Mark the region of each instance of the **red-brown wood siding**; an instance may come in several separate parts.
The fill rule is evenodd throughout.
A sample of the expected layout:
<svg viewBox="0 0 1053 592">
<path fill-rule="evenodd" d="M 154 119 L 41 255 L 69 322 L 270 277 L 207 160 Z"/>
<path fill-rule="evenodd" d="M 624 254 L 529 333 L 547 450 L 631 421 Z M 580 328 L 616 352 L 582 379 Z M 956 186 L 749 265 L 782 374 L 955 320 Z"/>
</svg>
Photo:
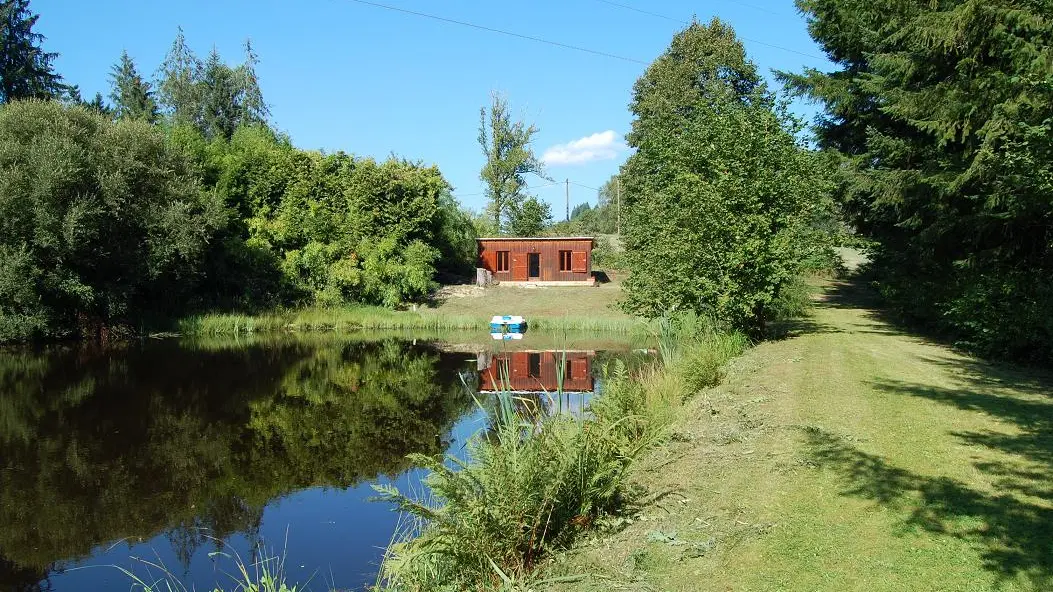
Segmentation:
<svg viewBox="0 0 1053 592">
<path fill-rule="evenodd" d="M 540 281 L 588 281 L 591 276 L 591 259 L 592 241 L 587 239 L 569 240 L 543 240 L 524 239 L 520 240 L 480 240 L 478 244 L 479 252 L 479 266 L 489 270 L 497 281 L 528 281 L 529 265 L 529 253 L 538 253 L 540 257 Z M 561 250 L 571 251 L 573 264 L 571 271 L 559 271 L 559 254 Z M 510 255 L 510 269 L 506 272 L 497 272 L 497 251 L 508 251 Z"/>
<path fill-rule="evenodd" d="M 504 382 L 504 372 L 509 373 L 507 379 L 512 391 L 541 391 L 556 392 L 559 388 L 558 365 L 563 359 L 564 354 L 560 352 L 538 352 L 519 351 L 506 352 L 494 355 L 489 367 L 480 371 L 480 391 L 500 391 Z M 591 354 L 587 352 L 566 352 L 566 367 L 562 392 L 592 392 L 594 388 L 594 380 L 591 371 Z M 540 373 L 537 377 L 530 374 L 530 355 L 540 356 Z"/>
</svg>

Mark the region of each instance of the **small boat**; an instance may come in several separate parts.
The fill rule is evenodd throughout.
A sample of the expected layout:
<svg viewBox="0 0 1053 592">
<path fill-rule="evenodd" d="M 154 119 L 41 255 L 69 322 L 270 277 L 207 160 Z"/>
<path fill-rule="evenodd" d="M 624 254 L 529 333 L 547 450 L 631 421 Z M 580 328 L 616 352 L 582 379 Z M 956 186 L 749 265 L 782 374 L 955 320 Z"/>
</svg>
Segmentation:
<svg viewBox="0 0 1053 592">
<path fill-rule="evenodd" d="M 495 340 L 509 340 L 522 339 L 527 329 L 527 322 L 522 316 L 510 315 L 499 315 L 492 317 L 490 324 L 491 337 Z"/>
</svg>

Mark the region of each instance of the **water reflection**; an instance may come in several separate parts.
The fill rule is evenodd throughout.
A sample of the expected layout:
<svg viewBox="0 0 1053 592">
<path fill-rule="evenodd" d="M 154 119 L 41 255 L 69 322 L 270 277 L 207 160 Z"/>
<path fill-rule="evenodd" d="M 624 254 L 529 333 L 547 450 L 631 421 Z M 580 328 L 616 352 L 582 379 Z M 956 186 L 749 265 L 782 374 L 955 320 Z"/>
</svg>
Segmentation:
<svg viewBox="0 0 1053 592">
<path fill-rule="evenodd" d="M 480 392 L 496 392 L 507 390 L 514 392 L 573 393 L 594 392 L 595 386 L 592 370 L 593 351 L 515 351 L 496 353 L 483 353 L 478 357 Z"/>
<path fill-rule="evenodd" d="M 166 342 L 119 350 L 64 349 L 9 353 L 0 358 L 0 572 L 0 589 L 32 590 L 63 562 L 88 555 L 100 543 L 166 532 L 175 557 L 186 565 L 209 536 L 223 539 L 235 533 L 257 538 L 265 505 L 290 492 L 314 486 L 345 488 L 385 475 L 395 475 L 408 469 L 407 453 L 441 454 L 452 425 L 473 403 L 456 374 L 464 366 L 464 355 L 445 355 L 430 347 L 390 342 L 321 344 L 297 342 L 205 347 Z"/>
<path fill-rule="evenodd" d="M 208 551 L 233 549 L 249 557 L 263 546 L 280 548 L 289 529 L 289 578 L 301 582 L 315 577 L 312 589 L 357 588 L 368 582 L 398 517 L 385 506 L 369 502 L 375 480 L 401 480 L 400 488 L 414 475 L 406 454 L 455 452 L 474 431 L 488 427 L 476 394 L 494 390 L 503 366 L 515 391 L 556 392 L 561 372 L 564 395 L 599 391 L 606 352 L 476 352 L 470 348 L 458 352 L 398 338 L 366 342 L 347 335 L 259 341 L 155 341 L 118 348 L 70 347 L 0 351 L 0 590 L 55 590 L 128 589 L 129 579 L 115 569 L 82 567 L 116 564 L 134 568 L 134 555 L 161 561 L 190 587 L 206 589 L 227 581 Z M 550 413 L 557 399 L 538 397 L 537 409 Z"/>
</svg>

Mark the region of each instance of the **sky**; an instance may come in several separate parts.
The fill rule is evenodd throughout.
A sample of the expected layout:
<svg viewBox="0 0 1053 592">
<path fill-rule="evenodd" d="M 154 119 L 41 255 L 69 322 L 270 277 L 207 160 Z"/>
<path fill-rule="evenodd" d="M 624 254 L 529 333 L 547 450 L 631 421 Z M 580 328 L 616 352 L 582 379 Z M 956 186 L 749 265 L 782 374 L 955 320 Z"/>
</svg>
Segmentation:
<svg viewBox="0 0 1053 592">
<path fill-rule="evenodd" d="M 383 158 L 392 155 L 439 166 L 463 205 L 479 211 L 486 203 L 478 173 L 484 162 L 477 140 L 480 110 L 494 91 L 506 95 L 516 116 L 539 127 L 533 147 L 556 183 L 531 177 L 532 192 L 551 203 L 556 220 L 564 218 L 568 178 L 571 205 L 596 201 L 596 191 L 629 156 L 623 140 L 632 120 L 628 107 L 633 83 L 693 16 L 704 22 L 715 16 L 733 25 L 761 72 L 831 66 L 806 32 L 806 24 L 789 0 L 708 0 L 703 2 L 626 0 L 537 0 L 530 2 L 501 2 L 478 0 L 186 0 L 166 2 L 114 0 L 31 0 L 31 9 L 40 14 L 36 30 L 47 37 L 45 49 L 61 53 L 55 64 L 68 83 L 79 84 L 84 97 L 109 93 L 109 71 L 125 49 L 144 75 L 152 78 L 181 26 L 191 48 L 203 58 L 214 46 L 229 64 L 242 61 L 244 40 L 250 39 L 261 61 L 257 69 L 275 128 L 288 133 L 297 147 Z M 599 55 L 384 8 L 379 4 L 609 54 Z M 798 114 L 811 118 L 816 108 L 797 103 Z"/>
</svg>

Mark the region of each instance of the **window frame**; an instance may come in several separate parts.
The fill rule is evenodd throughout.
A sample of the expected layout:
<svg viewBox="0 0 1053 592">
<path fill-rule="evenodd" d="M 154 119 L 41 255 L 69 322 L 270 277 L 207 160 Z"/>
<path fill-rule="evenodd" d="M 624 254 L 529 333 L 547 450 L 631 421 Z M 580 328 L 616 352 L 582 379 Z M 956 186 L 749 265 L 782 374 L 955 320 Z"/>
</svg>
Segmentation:
<svg viewBox="0 0 1053 592">
<path fill-rule="evenodd" d="M 572 257 L 573 250 L 558 250 L 559 258 L 559 272 L 571 272 L 573 268 Z"/>
<path fill-rule="evenodd" d="M 510 251 L 506 250 L 498 250 L 496 253 L 496 262 L 495 269 L 497 273 L 505 273 L 510 271 Z"/>
</svg>

